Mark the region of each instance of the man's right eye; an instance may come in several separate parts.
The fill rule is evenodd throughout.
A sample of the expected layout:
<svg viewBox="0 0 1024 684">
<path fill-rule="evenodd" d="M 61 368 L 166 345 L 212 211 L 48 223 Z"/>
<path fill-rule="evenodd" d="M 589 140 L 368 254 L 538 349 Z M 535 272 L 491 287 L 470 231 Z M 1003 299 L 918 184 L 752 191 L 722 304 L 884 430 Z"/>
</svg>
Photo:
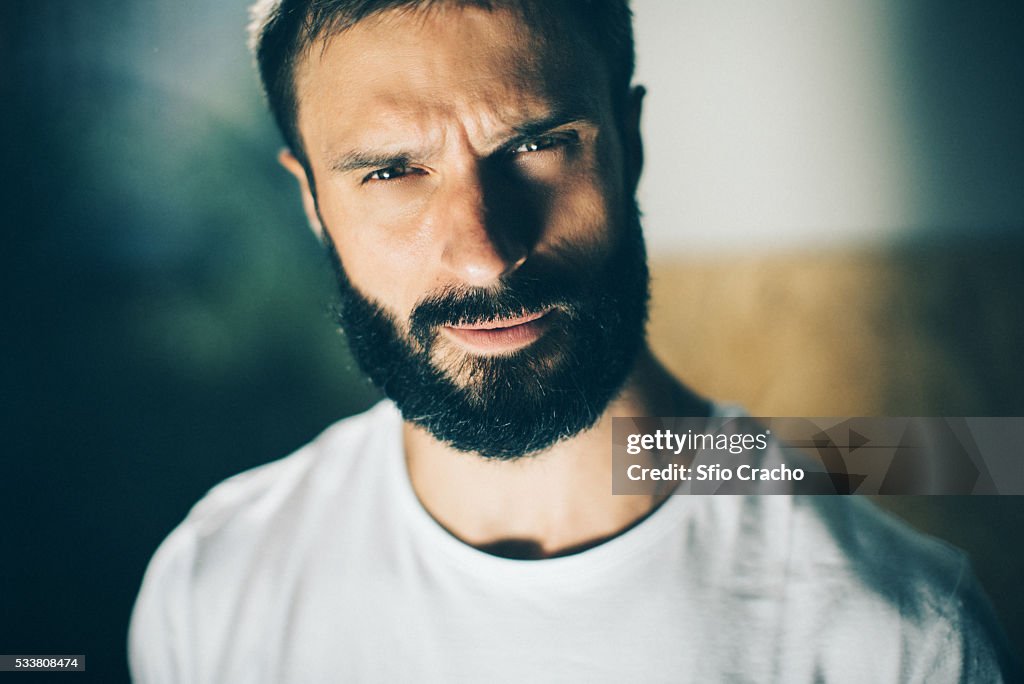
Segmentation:
<svg viewBox="0 0 1024 684">
<path fill-rule="evenodd" d="M 371 181 L 382 181 L 395 180 L 403 177 L 407 175 L 412 171 L 409 167 L 403 166 L 392 166 L 375 170 L 365 176 L 363 180 L 364 183 Z"/>
</svg>

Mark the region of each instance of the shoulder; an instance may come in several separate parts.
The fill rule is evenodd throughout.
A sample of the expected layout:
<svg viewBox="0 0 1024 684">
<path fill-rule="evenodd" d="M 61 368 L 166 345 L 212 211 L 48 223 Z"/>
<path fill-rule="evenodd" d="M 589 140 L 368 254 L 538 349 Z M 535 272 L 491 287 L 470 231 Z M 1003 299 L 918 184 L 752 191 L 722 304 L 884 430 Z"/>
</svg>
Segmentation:
<svg viewBox="0 0 1024 684">
<path fill-rule="evenodd" d="M 309 443 L 287 457 L 254 468 L 227 479 L 214 487 L 194 506 L 179 526 L 171 533 L 154 558 L 154 563 L 168 555 L 180 555 L 184 547 L 224 535 L 237 528 L 245 528 L 265 524 L 275 513 L 290 505 L 342 494 L 342 490 L 357 487 L 361 478 L 371 478 L 385 461 L 376 452 L 394 445 L 400 426 L 400 416 L 392 403 L 384 401 L 365 412 L 336 422 Z"/>
<path fill-rule="evenodd" d="M 788 580 L 827 615 L 817 626 L 819 637 L 843 643 L 870 643 L 878 663 L 890 658 L 904 681 L 1009 681 L 1015 666 L 1001 629 L 964 552 L 940 540 L 924 535 L 863 497 L 789 496 Z M 804 611 L 811 607 L 798 600 Z"/>
<path fill-rule="evenodd" d="M 919 532 L 864 497 L 850 496 L 795 496 L 793 501 L 792 521 L 795 567 L 805 569 L 826 567 L 862 581 L 864 588 L 884 594 L 896 593 L 902 601 L 907 599 L 906 592 L 914 592 L 912 604 L 930 605 L 938 609 L 945 605 L 968 569 L 967 556 L 960 550 L 942 541 Z"/>
<path fill-rule="evenodd" d="M 791 585 L 838 585 L 867 596 L 941 610 L 969 565 L 965 554 L 954 547 L 918 532 L 861 496 L 767 494 L 763 495 L 719 495 L 702 498 L 705 505 L 698 507 L 706 518 L 699 521 L 702 539 L 701 547 L 712 557 L 724 555 L 720 563 L 736 557 L 744 561 L 734 565 L 744 578 L 759 573 L 764 584 L 784 581 Z"/>
<path fill-rule="evenodd" d="M 861 496 L 745 496 L 736 524 L 740 526 L 746 548 L 764 547 L 762 564 L 787 587 L 796 602 L 806 610 L 820 609 L 857 618 L 854 623 L 874 622 L 878 626 L 889 625 L 901 631 L 926 629 L 937 620 L 948 620 L 956 609 L 956 596 L 962 583 L 971 575 L 967 555 L 952 546 L 918 532 Z"/>
<path fill-rule="evenodd" d="M 310 540 L 300 539 L 299 530 L 323 529 L 309 522 L 345 513 L 347 504 L 356 498 L 377 495 L 387 479 L 385 451 L 398 448 L 401 418 L 391 402 L 381 402 L 370 410 L 334 424 L 309 443 L 285 458 L 248 470 L 215 486 L 198 502 L 159 547 L 148 566 L 132 615 L 129 639 L 133 675 L 140 681 L 188 681 L 188 654 L 173 651 L 194 640 L 198 610 L 208 622 L 211 603 L 226 602 L 231 590 L 260 568 L 274 567 Z"/>
<path fill-rule="evenodd" d="M 200 538 L 216 535 L 239 523 L 265 521 L 273 509 L 285 506 L 299 497 L 320 496 L 327 485 L 337 488 L 351 487 L 359 476 L 370 475 L 367 471 L 383 462 L 372 454 L 388 445 L 399 429 L 401 419 L 391 402 L 381 402 L 368 411 L 342 420 L 329 427 L 314 439 L 290 455 L 236 475 L 213 487 L 191 510 L 171 538 L 180 531 L 189 531 Z"/>
</svg>

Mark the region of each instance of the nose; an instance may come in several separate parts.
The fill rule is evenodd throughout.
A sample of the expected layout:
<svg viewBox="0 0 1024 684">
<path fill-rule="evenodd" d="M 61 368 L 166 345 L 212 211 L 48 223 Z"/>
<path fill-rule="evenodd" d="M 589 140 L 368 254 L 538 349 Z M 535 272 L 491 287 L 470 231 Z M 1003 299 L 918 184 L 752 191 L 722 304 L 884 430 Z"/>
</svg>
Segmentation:
<svg viewBox="0 0 1024 684">
<path fill-rule="evenodd" d="M 445 242 L 442 254 L 442 264 L 448 274 L 462 284 L 478 287 L 491 286 L 520 267 L 527 259 L 529 247 L 524 238 L 513 229 L 515 217 L 496 215 L 508 211 L 500 201 L 488 202 L 486 183 L 482 169 L 473 169 L 449 178 L 443 183 L 444 189 L 436 198 L 437 214 L 435 218 L 443 229 Z"/>
</svg>

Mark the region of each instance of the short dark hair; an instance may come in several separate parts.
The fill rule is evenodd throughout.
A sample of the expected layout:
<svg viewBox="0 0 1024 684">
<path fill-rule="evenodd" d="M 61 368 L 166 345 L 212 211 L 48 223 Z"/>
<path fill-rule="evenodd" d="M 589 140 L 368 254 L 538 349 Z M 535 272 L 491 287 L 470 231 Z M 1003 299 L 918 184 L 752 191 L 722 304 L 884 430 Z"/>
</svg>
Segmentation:
<svg viewBox="0 0 1024 684">
<path fill-rule="evenodd" d="M 268 104 L 287 145 L 309 170 L 297 124 L 298 105 L 294 77 L 295 68 L 306 50 L 320 37 L 340 33 L 366 18 L 389 9 L 418 9 L 447 2 L 493 9 L 497 7 L 514 7 L 526 18 L 569 18 L 588 42 L 604 57 L 608 70 L 613 103 L 619 116 L 627 100 L 635 62 L 631 14 L 628 0 L 258 0 L 250 9 L 249 42 L 255 57 Z"/>
</svg>

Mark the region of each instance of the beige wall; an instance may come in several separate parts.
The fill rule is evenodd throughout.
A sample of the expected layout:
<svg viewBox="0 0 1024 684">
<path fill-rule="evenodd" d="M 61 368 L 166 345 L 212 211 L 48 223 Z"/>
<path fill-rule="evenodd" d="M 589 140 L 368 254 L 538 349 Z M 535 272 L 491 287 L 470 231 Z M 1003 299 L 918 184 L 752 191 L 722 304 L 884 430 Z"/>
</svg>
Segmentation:
<svg viewBox="0 0 1024 684">
<path fill-rule="evenodd" d="M 652 255 L 652 302 L 650 336 L 655 351 L 678 376 L 713 398 L 742 402 L 755 416 L 893 415 L 1021 415 L 1024 404 L 1024 365 L 1020 361 L 1024 327 L 1024 247 L 1018 242 L 1008 240 L 983 244 L 953 243 L 883 250 L 815 252 L 757 256 L 730 255 L 671 260 Z"/>
</svg>

